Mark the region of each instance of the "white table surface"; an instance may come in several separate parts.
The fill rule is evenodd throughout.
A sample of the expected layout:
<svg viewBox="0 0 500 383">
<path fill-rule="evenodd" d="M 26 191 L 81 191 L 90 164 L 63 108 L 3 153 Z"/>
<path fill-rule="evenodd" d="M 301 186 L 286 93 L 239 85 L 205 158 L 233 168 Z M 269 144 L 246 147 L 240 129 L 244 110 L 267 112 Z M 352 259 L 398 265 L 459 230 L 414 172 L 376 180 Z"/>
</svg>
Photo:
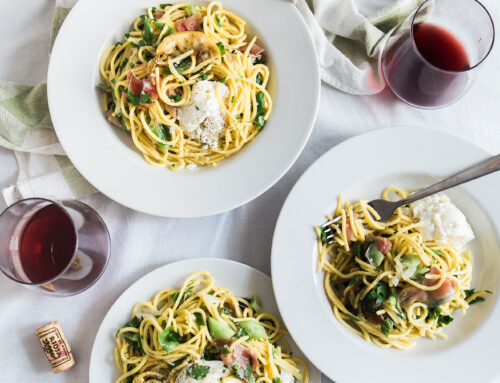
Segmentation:
<svg viewBox="0 0 500 383">
<path fill-rule="evenodd" d="M 322 86 L 320 110 L 312 136 L 296 164 L 275 186 L 251 203 L 227 213 L 204 219 L 164 219 L 141 214 L 119 205 L 99 193 L 83 199 L 101 214 L 108 226 L 112 240 L 112 257 L 106 273 L 91 289 L 77 296 L 65 298 L 46 297 L 19 286 L 0 275 L 1 328 L 2 332 L 0 352 L 0 382 L 87 382 L 90 352 L 95 334 L 106 312 L 123 290 L 144 274 L 166 263 L 188 258 L 205 257 L 228 258 L 248 264 L 270 275 L 270 249 L 275 222 L 285 198 L 298 178 L 311 163 L 331 147 L 352 136 L 375 129 L 398 125 L 417 125 L 443 130 L 469 139 L 493 153 L 500 153 L 500 71 L 500 44 L 497 43 L 470 92 L 453 106 L 435 111 L 425 111 L 412 108 L 398 101 L 387 90 L 376 96 L 358 97 L 343 94 L 326 85 Z M 55 0 L 0 0 L 0 36 L 1 42 L 0 79 L 33 84 L 45 80 L 48 62 L 49 33 Z M 56 375 L 52 373 L 34 333 L 35 329 L 52 320 L 60 321 L 72 347 L 76 360 L 76 366 L 68 372 Z M 0 188 L 15 182 L 17 170 L 15 158 L 10 151 L 0 148 Z M 500 2 L 493 0 L 484 0 L 485 3 L 500 26 Z M 379 151 L 385 149 L 381 142 Z"/>
</svg>

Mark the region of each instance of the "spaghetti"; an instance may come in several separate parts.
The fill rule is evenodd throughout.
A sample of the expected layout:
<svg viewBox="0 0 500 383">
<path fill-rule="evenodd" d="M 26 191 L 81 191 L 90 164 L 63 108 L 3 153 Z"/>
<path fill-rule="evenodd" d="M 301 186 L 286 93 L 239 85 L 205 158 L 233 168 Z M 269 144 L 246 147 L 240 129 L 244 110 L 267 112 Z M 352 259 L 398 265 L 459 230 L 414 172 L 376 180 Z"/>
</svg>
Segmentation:
<svg viewBox="0 0 500 383">
<path fill-rule="evenodd" d="M 116 382 L 140 383 L 145 382 L 179 382 L 188 376 L 200 381 L 209 374 L 220 374 L 216 380 L 227 379 L 231 383 L 278 383 L 294 383 L 294 379 L 308 383 L 308 368 L 301 359 L 292 357 L 289 347 L 283 336 L 286 332 L 281 328 L 278 320 L 274 315 L 261 312 L 261 301 L 256 297 L 246 299 L 237 297 L 228 289 L 214 286 L 212 276 L 206 272 L 197 272 L 188 277 L 179 289 L 169 288 L 158 292 L 151 301 L 137 303 L 132 310 L 132 319 L 116 333 L 115 361 L 121 375 Z"/>
<path fill-rule="evenodd" d="M 149 164 L 174 170 L 209 165 L 214 166 L 222 160 L 235 153 L 254 138 L 264 126 L 272 111 L 272 100 L 266 88 L 269 80 L 269 70 L 266 64 L 264 49 L 256 44 L 257 36 L 249 39 L 245 27 L 246 22 L 239 16 L 225 9 L 217 2 L 211 2 L 207 7 L 195 6 L 186 3 L 166 4 L 148 9 L 146 14 L 135 19 L 132 28 L 123 41 L 112 45 L 105 50 L 100 62 L 100 72 L 104 83 L 99 86 L 104 90 L 103 105 L 108 121 L 131 133 L 132 142 Z M 193 92 L 198 82 L 210 85 L 217 105 L 216 123 L 212 115 L 202 116 L 199 104 L 193 105 Z M 180 122 L 180 115 L 190 107 L 197 107 L 191 114 L 196 121 L 198 134 L 193 133 L 192 128 Z M 213 142 L 205 142 L 200 131 L 211 131 Z"/>
<path fill-rule="evenodd" d="M 433 339 L 447 337 L 441 330 L 453 320 L 451 314 L 459 308 L 464 315 L 470 304 L 483 300 L 482 296 L 488 292 L 471 289 L 472 258 L 469 251 L 458 252 L 452 245 L 433 241 L 424 241 L 419 230 L 423 222 L 415 222 L 408 207 L 399 207 L 389 221 L 384 223 L 378 221 L 379 215 L 365 200 L 352 204 L 339 198 L 334 216 L 342 216 L 340 223 L 331 225 L 334 233 L 333 244 L 327 244 L 325 232 L 320 227 L 316 228 L 318 243 L 318 272 L 324 270 L 324 287 L 336 318 L 343 325 L 366 340 L 384 348 L 391 347 L 402 349 L 413 346 L 416 340 L 422 337 Z M 392 192 L 405 199 L 408 192 L 391 186 L 382 193 L 382 199 L 389 200 Z"/>
</svg>

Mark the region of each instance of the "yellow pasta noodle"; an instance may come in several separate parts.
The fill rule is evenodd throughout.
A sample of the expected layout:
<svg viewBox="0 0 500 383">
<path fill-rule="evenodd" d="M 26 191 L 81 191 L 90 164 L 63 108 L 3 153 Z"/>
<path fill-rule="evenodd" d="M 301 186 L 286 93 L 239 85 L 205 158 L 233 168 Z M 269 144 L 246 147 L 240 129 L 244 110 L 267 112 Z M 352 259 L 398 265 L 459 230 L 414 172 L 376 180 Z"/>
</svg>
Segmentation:
<svg viewBox="0 0 500 383">
<path fill-rule="evenodd" d="M 189 367 L 194 361 L 205 360 L 220 360 L 238 347 L 254 355 L 258 363 L 254 366 L 248 367 L 248 374 L 243 373 L 239 376 L 235 365 L 226 367 L 243 382 L 252 383 L 258 382 L 275 383 L 284 374 L 303 382 L 309 383 L 307 364 L 297 358 L 292 358 L 288 344 L 283 337 L 286 333 L 275 316 L 260 310 L 261 303 L 256 297 L 244 299 L 236 296 L 228 289 L 214 286 L 213 277 L 207 272 L 201 271 L 191 275 L 185 280 L 180 288 L 168 288 L 157 292 L 151 300 L 137 303 L 133 308 L 130 322 L 116 332 L 115 363 L 121 374 L 117 382 L 137 383 L 146 382 L 174 382 L 181 371 Z M 211 326 L 214 320 L 233 334 L 232 339 L 221 339 L 215 335 Z M 258 337 L 252 329 L 256 327 L 260 328 L 264 336 Z M 225 342 L 223 349 L 216 342 Z"/>
<path fill-rule="evenodd" d="M 100 71 L 103 82 L 103 106 L 109 121 L 129 132 L 135 146 L 147 162 L 154 166 L 167 168 L 176 171 L 189 166 L 212 166 L 238 151 L 255 137 L 264 126 L 272 111 L 272 100 L 267 88 L 270 73 L 262 52 L 255 51 L 257 36 L 249 38 L 245 29 L 246 21 L 232 12 L 223 8 L 219 2 L 212 2 L 205 6 L 194 6 L 186 3 L 166 4 L 148 9 L 146 14 L 135 19 L 132 28 L 123 41 L 112 45 L 105 50 L 100 61 Z M 215 147 L 186 133 L 178 121 L 178 109 L 189 104 L 193 85 L 202 80 L 224 83 L 229 91 L 227 98 L 221 96 L 220 89 L 215 91 L 225 122 Z M 177 25 L 189 19 L 197 24 L 186 31 Z M 132 91 L 137 80 L 146 85 L 139 95 Z"/>
<path fill-rule="evenodd" d="M 389 221 L 384 223 L 377 221 L 378 217 L 367 201 L 360 201 L 352 205 L 339 198 L 334 215 L 342 217 L 340 223 L 331 225 L 334 235 L 332 244 L 328 244 L 325 229 L 316 226 L 318 253 L 318 271 L 324 271 L 324 288 L 332 307 L 333 313 L 339 322 L 366 340 L 384 348 L 391 347 L 402 349 L 413 346 L 416 340 L 422 337 L 433 339 L 446 337 L 442 330 L 453 320 L 452 313 L 459 308 L 464 314 L 471 304 L 482 300 L 486 290 L 475 292 L 471 288 L 472 259 L 470 251 L 459 251 L 449 244 L 423 240 L 419 230 L 421 222 L 414 222 L 408 207 L 399 207 Z M 382 198 L 388 201 L 394 192 L 403 199 L 408 193 L 404 190 L 392 187 L 383 191 Z"/>
</svg>

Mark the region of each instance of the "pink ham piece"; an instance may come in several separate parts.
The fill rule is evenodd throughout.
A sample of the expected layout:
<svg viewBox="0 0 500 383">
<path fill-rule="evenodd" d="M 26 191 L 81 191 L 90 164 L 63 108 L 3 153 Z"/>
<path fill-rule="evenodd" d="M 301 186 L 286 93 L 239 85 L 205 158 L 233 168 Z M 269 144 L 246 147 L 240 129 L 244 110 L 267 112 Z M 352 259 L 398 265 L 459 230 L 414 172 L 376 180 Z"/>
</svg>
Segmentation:
<svg viewBox="0 0 500 383">
<path fill-rule="evenodd" d="M 446 279 L 438 289 L 430 291 L 425 291 L 415 287 L 413 287 L 405 291 L 400 292 L 398 296 L 398 300 L 401 307 L 407 307 L 416 302 L 428 302 L 429 306 L 434 307 L 444 303 L 453 297 L 457 287 L 456 281 L 451 279 Z M 429 278 L 428 276 L 440 276 L 440 270 L 434 266 L 426 276 L 424 283 L 425 286 L 432 286 L 438 283 L 440 279 L 438 278 Z"/>
<path fill-rule="evenodd" d="M 163 9 L 157 8 L 153 14 L 153 16 L 156 20 L 161 18 L 164 14 L 165 13 Z"/>
<path fill-rule="evenodd" d="M 185 18 L 182 19 L 178 21 L 175 28 L 177 32 L 192 31 L 201 31 L 202 29 L 201 25 L 203 21 L 203 20 L 200 16 L 196 15 L 192 15 L 192 16 Z"/>
<path fill-rule="evenodd" d="M 107 113 L 107 121 L 111 123 L 113 125 L 121 128 L 122 127 L 121 122 L 118 116 L 114 115 L 113 114 L 114 108 L 110 108 Z"/>
<path fill-rule="evenodd" d="M 386 254 L 390 251 L 392 247 L 392 243 L 386 238 L 378 236 L 375 236 L 370 240 L 375 241 L 375 246 L 378 250 L 384 254 Z"/>
<path fill-rule="evenodd" d="M 158 96 L 156 88 L 149 79 L 144 79 L 142 80 L 136 77 L 132 71 L 129 71 L 127 75 L 127 79 L 129 83 L 129 88 L 131 93 L 138 96 L 143 92 L 149 95 L 152 101 L 157 100 Z"/>
<path fill-rule="evenodd" d="M 220 353 L 221 359 L 228 368 L 233 369 L 236 365 L 240 373 L 240 376 L 244 376 L 244 373 L 250 364 L 253 372 L 258 366 L 258 361 L 256 353 L 252 350 L 246 347 L 241 345 L 240 343 L 236 343 L 232 349 L 230 353 L 226 354 L 222 352 Z M 214 340 L 214 345 L 219 349 L 223 349 L 225 345 L 229 348 L 235 341 L 231 339 L 226 339 L 220 338 Z"/>
<path fill-rule="evenodd" d="M 250 49 L 250 54 L 251 54 L 255 56 L 260 57 L 264 54 L 265 50 L 264 48 L 255 43 L 254 43 Z M 248 46 L 248 44 L 246 44 L 242 46 L 238 49 L 242 52 L 245 52 Z"/>
</svg>

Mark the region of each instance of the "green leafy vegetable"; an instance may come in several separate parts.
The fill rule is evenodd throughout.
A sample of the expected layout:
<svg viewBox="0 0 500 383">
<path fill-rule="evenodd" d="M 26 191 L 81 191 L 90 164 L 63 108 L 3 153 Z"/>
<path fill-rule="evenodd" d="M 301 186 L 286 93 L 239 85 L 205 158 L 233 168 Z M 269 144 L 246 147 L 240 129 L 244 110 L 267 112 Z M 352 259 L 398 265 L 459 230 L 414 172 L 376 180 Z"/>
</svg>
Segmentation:
<svg viewBox="0 0 500 383">
<path fill-rule="evenodd" d="M 181 99 L 181 95 L 179 94 L 174 95 L 176 96 L 169 96 L 170 99 L 175 102 L 179 102 Z"/>
<path fill-rule="evenodd" d="M 353 315 L 349 313 L 346 315 L 352 320 L 356 322 L 359 322 L 360 320 L 360 319 Z"/>
<path fill-rule="evenodd" d="M 482 296 L 478 296 L 467 303 L 470 305 L 471 305 L 476 303 L 485 301 L 485 297 L 484 299 Z M 465 290 L 465 300 L 469 299 L 475 292 L 475 288 L 469 290 Z M 490 291 L 486 291 L 486 292 L 491 294 L 491 292 Z"/>
<path fill-rule="evenodd" d="M 153 23 L 158 29 L 162 30 L 164 28 L 165 24 L 157 21 L 153 21 Z"/>
<path fill-rule="evenodd" d="M 222 307 L 218 309 L 219 313 L 222 314 L 230 316 L 234 315 L 233 314 L 233 312 L 229 309 L 225 307 Z"/>
<path fill-rule="evenodd" d="M 167 125 L 160 124 L 158 125 L 152 129 L 153 133 L 160 139 L 164 141 L 171 141 L 171 134 L 170 129 Z M 178 299 L 176 298 L 173 300 L 175 301 Z M 178 297 L 178 293 L 175 293 L 177 296 Z"/>
<path fill-rule="evenodd" d="M 111 92 L 112 89 L 108 85 L 101 83 L 97 85 L 97 87 L 106 92 Z"/>
<path fill-rule="evenodd" d="M 226 84 L 226 77 L 223 78 L 219 80 L 219 81 L 224 84 Z"/>
<path fill-rule="evenodd" d="M 260 131 L 264 126 L 266 122 L 266 121 L 263 117 L 265 114 L 265 96 L 263 92 L 259 91 L 256 95 L 257 108 L 257 112 L 256 117 L 254 121 L 258 126 Z"/>
<path fill-rule="evenodd" d="M 361 258 L 362 256 L 362 251 L 363 245 L 360 243 L 353 247 L 352 252 L 355 257 Z"/>
<path fill-rule="evenodd" d="M 208 74 L 204 73 L 201 75 L 202 80 L 206 80 L 208 76 L 206 75 Z"/>
<path fill-rule="evenodd" d="M 244 336 L 248 336 L 248 334 L 246 330 L 244 328 L 240 327 L 239 327 L 238 331 L 232 336 L 235 338 L 240 338 Z"/>
<path fill-rule="evenodd" d="M 317 226 L 321 234 L 321 241 L 324 245 L 327 241 L 327 235 L 325 231 L 325 228 L 321 226 Z M 261 117 L 260 115 L 259 117 Z"/>
<path fill-rule="evenodd" d="M 227 325 L 218 321 L 215 319 L 209 316 L 208 320 L 208 324 L 209 332 L 212 338 L 216 339 L 217 338 L 230 338 L 237 333 L 232 329 Z"/>
<path fill-rule="evenodd" d="M 216 14 L 215 17 L 215 18 L 217 26 L 219 26 L 220 28 L 221 24 L 221 23 L 219 18 Z"/>
<path fill-rule="evenodd" d="M 179 342 L 181 338 L 180 334 L 179 334 L 171 329 L 171 327 L 167 327 L 164 331 L 158 334 L 158 342 L 167 352 L 168 355 L 175 347 L 179 345 Z"/>
<path fill-rule="evenodd" d="M 425 275 L 431 270 L 427 267 L 423 266 L 418 266 L 416 270 L 411 279 L 412 279 L 419 282 L 423 282 L 424 278 L 425 280 Z"/>
<path fill-rule="evenodd" d="M 266 62 L 266 60 L 263 56 L 259 58 L 255 58 L 254 65 L 260 64 L 264 64 L 265 66 Z"/>
<path fill-rule="evenodd" d="M 369 262 L 372 266 L 380 266 L 384 260 L 384 254 L 378 250 L 376 246 L 375 247 L 375 242 L 372 242 L 368 247 L 365 253 L 365 255 Z"/>
<path fill-rule="evenodd" d="M 280 377 L 276 377 L 273 381 L 273 383 L 282 383 L 282 379 Z"/>
<path fill-rule="evenodd" d="M 245 369 L 244 371 L 244 375 L 243 378 L 245 379 L 249 379 L 252 375 L 252 368 L 250 362 Z"/>
<path fill-rule="evenodd" d="M 186 12 L 188 16 L 191 16 L 195 14 L 196 12 L 196 10 L 194 6 L 192 5 L 188 5 L 190 6 L 186 7 Z"/>
<path fill-rule="evenodd" d="M 267 334 L 265 329 L 263 325 L 258 322 L 254 320 L 249 320 L 245 321 L 242 321 L 238 323 L 239 326 L 243 329 L 244 329 L 251 339 L 255 339 L 266 338 Z"/>
<path fill-rule="evenodd" d="M 443 258 L 447 258 L 447 255 L 442 252 L 437 250 L 431 249 L 432 253 L 433 252 L 437 255 Z"/>
<path fill-rule="evenodd" d="M 202 326 L 205 325 L 205 322 L 202 315 L 199 313 L 194 313 L 196 324 L 197 322 L 198 326 Z"/>
<path fill-rule="evenodd" d="M 250 304 L 253 309 L 256 313 L 261 313 L 262 311 L 262 303 L 260 299 L 257 295 L 253 295 L 250 301 Z"/>
<path fill-rule="evenodd" d="M 162 3 L 161 5 L 160 3 L 160 8 L 164 9 L 165 8 L 168 6 L 172 6 L 172 4 L 170 3 Z"/>
<path fill-rule="evenodd" d="M 192 62 L 192 61 L 191 57 L 188 57 L 173 65 L 177 73 L 181 74 L 182 73 L 191 66 Z M 162 68 L 162 73 L 167 75 L 172 73 L 169 67 L 166 67 Z"/>
<path fill-rule="evenodd" d="M 153 30 L 150 24 L 149 23 L 149 18 L 146 16 L 144 16 L 144 23 L 143 40 L 146 44 L 146 45 L 150 45 L 152 44 Z"/>
<path fill-rule="evenodd" d="M 394 322 L 393 321 L 391 318 L 387 318 L 381 325 L 381 330 L 383 334 L 387 337 L 388 337 L 390 333 L 393 329 Z"/>
<path fill-rule="evenodd" d="M 349 282 L 349 286 L 355 285 L 360 280 L 361 276 L 362 275 L 358 274 L 354 276 Z"/>
<path fill-rule="evenodd" d="M 389 292 L 389 287 L 386 281 L 380 281 L 367 295 L 363 300 L 366 311 L 371 312 L 375 311 L 371 303 L 375 303 L 375 307 L 380 307 L 382 303 L 388 296 Z"/>
<path fill-rule="evenodd" d="M 186 371 L 186 375 L 194 379 L 199 380 L 204 379 L 210 370 L 210 367 L 201 365 L 192 364 Z"/>
<path fill-rule="evenodd" d="M 442 327 L 444 325 L 449 325 L 453 320 L 453 318 L 451 316 L 447 315 L 439 315 L 438 320 L 438 327 Z"/>
<path fill-rule="evenodd" d="M 152 103 L 150 95 L 146 93 L 141 93 L 139 97 L 140 101 L 141 102 L 145 104 L 150 104 Z"/>
<path fill-rule="evenodd" d="M 231 349 L 230 351 L 227 345 L 223 345 L 225 346 L 222 349 L 222 354 L 228 355 L 226 354 L 231 354 Z"/>
<path fill-rule="evenodd" d="M 222 42 L 217 42 L 217 44 L 216 44 L 219 49 L 220 52 L 222 57 L 224 56 L 225 52 L 225 48 Z"/>
<path fill-rule="evenodd" d="M 437 307 L 430 308 L 429 311 L 429 315 L 431 319 L 437 319 L 441 313 L 442 312 L 442 308 L 439 306 L 435 306 Z"/>
<path fill-rule="evenodd" d="M 263 83 L 263 80 L 261 74 L 259 73 L 256 77 L 256 83 L 260 85 L 264 84 Z"/>
</svg>

